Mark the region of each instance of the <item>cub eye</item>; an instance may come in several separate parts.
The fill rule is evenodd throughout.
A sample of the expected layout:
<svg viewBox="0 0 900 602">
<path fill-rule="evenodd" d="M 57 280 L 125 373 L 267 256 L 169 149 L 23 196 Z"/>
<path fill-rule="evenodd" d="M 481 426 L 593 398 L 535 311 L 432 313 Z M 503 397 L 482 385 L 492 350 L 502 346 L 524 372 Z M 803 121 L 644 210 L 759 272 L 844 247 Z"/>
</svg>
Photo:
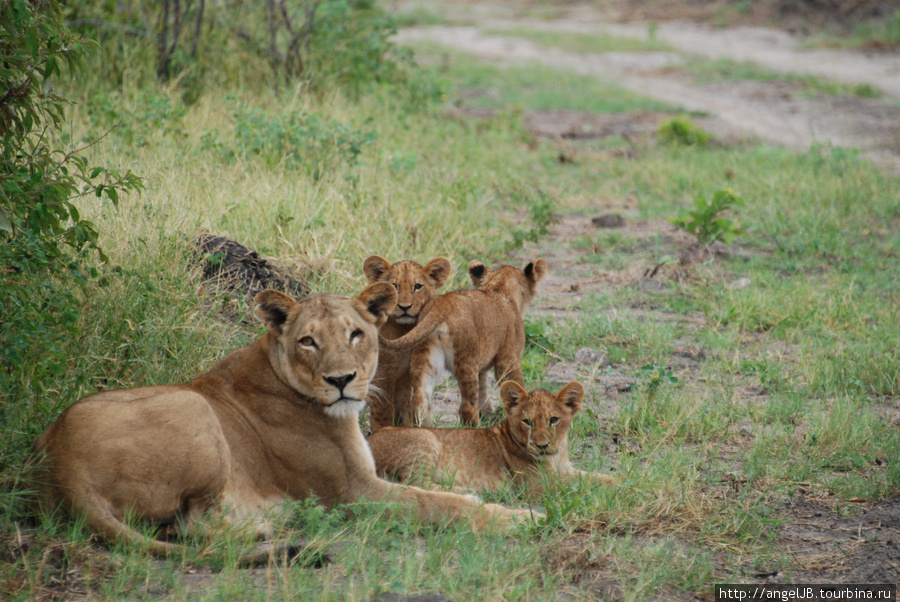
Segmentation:
<svg viewBox="0 0 900 602">
<path fill-rule="evenodd" d="M 533 425 L 533 423 L 531 419 L 523 419 L 522 421 L 527 427 L 531 428 Z"/>
<path fill-rule="evenodd" d="M 414 291 L 418 291 L 422 289 L 423 289 L 423 285 L 419 283 L 418 283 L 414 285 Z"/>
<path fill-rule="evenodd" d="M 395 290 L 399 291 L 399 285 L 396 283 L 391 283 Z"/>
<path fill-rule="evenodd" d="M 360 329 L 355 329 L 350 335 L 350 341 L 351 343 L 358 339 L 362 338 L 364 336 L 364 332 Z"/>
<path fill-rule="evenodd" d="M 549 421 L 550 426 L 552 426 L 556 425 L 559 421 L 560 420 L 559 417 L 554 417 L 551 417 Z"/>
<path fill-rule="evenodd" d="M 317 347 L 315 340 L 309 336 L 305 336 L 298 341 L 302 346 L 311 347 Z"/>
</svg>

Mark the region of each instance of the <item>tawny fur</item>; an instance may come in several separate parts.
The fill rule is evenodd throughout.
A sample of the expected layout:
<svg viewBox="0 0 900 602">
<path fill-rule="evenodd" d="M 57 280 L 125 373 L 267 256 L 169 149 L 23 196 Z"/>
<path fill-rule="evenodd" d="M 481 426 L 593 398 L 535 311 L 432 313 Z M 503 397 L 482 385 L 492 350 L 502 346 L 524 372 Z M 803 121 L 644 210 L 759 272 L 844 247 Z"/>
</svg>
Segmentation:
<svg viewBox="0 0 900 602">
<path fill-rule="evenodd" d="M 419 476 L 458 488 L 496 491 L 511 483 L 524 487 L 528 495 L 537 496 L 543 493 L 545 478 L 552 477 L 587 479 L 597 483 L 611 484 L 614 480 L 606 474 L 586 472 L 573 468 L 568 455 L 568 434 L 574 417 L 581 407 L 585 389 L 577 382 L 569 383 L 555 395 L 541 388 L 528 393 L 516 382 L 507 382 L 501 388 L 501 398 L 508 418 L 493 428 L 476 429 L 386 428 L 369 436 L 368 441 L 373 452 L 378 475 L 403 481 Z"/>
<path fill-rule="evenodd" d="M 230 522 L 240 521 L 262 537 L 271 535 L 270 517 L 285 501 L 313 496 L 326 507 L 358 500 L 393 500 L 413 507 L 419 519 L 427 521 L 465 520 L 478 529 L 493 523 L 508 524 L 522 514 L 496 505 L 483 505 L 467 497 L 396 485 L 377 478 L 371 453 L 357 422 L 377 363 L 377 332 L 396 303 L 396 292 L 388 283 L 375 283 L 355 298 L 320 294 L 299 302 L 279 292 L 265 291 L 256 296 L 256 312 L 269 328 L 257 342 L 231 353 L 208 372 L 187 384 L 102 392 L 70 405 L 36 442 L 36 485 L 44 489 L 39 505 L 48 512 L 60 506 L 73 515 L 83 515 L 91 527 L 105 539 L 144 542 L 153 553 L 166 555 L 180 544 L 146 538 L 123 521 L 126 512 L 150 523 L 177 525 L 180 532 L 188 532 L 208 509 Z M 247 556 L 265 554 L 271 547 L 262 546 Z"/>
<path fill-rule="evenodd" d="M 482 412 L 489 408 L 487 397 L 488 373 L 492 367 L 499 383 L 508 380 L 524 385 L 520 362 L 525 342 L 523 314 L 536 293 L 537 284 L 546 275 L 547 267 L 543 259 L 538 259 L 521 269 L 506 265 L 489 271 L 482 262 L 470 261 L 469 274 L 477 289 L 455 291 L 435 297 L 423 307 L 416 327 L 403 337 L 393 340 L 380 339 L 383 348 L 394 350 L 412 349 L 409 372 L 411 385 L 410 414 L 414 425 L 427 424 L 431 419 L 431 400 L 434 388 L 442 379 L 446 370 L 455 376 L 461 394 L 460 417 L 465 424 L 476 425 Z"/>
<path fill-rule="evenodd" d="M 393 285 L 398 294 L 398 300 L 386 323 L 381 329 L 380 336 L 387 339 L 397 339 L 412 330 L 424 305 L 433 298 L 439 288 L 443 286 L 451 272 L 450 262 L 442 257 L 431 260 L 424 267 L 412 261 L 404 260 L 392 264 L 382 257 L 373 254 L 364 261 L 364 272 L 370 283 L 382 281 Z M 368 398 L 372 431 L 390 425 L 413 425 L 409 404 L 411 388 L 409 370 L 411 354 L 409 350 L 391 350 L 382 346 L 379 350 L 379 361 L 372 389 Z"/>
</svg>

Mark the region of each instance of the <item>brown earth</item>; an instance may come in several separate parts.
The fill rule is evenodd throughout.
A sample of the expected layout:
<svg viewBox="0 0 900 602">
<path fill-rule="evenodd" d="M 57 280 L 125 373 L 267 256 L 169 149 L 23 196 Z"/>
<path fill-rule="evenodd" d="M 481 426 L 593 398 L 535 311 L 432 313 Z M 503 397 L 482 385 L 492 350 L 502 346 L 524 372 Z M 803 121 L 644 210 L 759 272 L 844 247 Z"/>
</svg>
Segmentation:
<svg viewBox="0 0 900 602">
<path fill-rule="evenodd" d="M 648 39 L 648 23 L 621 23 L 623 12 L 580 4 L 563 5 L 555 9 L 553 18 L 537 19 L 518 15 L 517 5 L 484 3 L 460 5 L 459 16 L 476 25 L 418 27 L 400 31 L 399 41 L 429 40 L 455 48 L 499 64 L 540 64 L 616 82 L 625 88 L 705 116 L 696 120 L 723 142 L 756 141 L 803 151 L 816 144 L 859 149 L 863 154 L 892 173 L 900 173 L 900 54 L 802 48 L 803 37 L 783 30 L 749 26 L 724 29 L 704 23 L 668 21 L 657 24 L 654 38 L 671 46 L 678 52 L 613 52 L 598 54 L 578 54 L 545 47 L 513 36 L 489 35 L 484 31 L 521 27 L 582 34 L 605 33 L 626 37 Z M 756 63 L 772 71 L 815 76 L 849 84 L 865 84 L 884 95 L 880 98 L 864 98 L 848 95 L 808 95 L 797 82 L 745 80 L 698 84 L 683 68 L 688 56 Z M 553 128 L 540 123 L 540 115 L 526 115 L 538 132 Z M 578 131 L 578 123 L 570 123 L 567 131 Z M 585 117 L 588 128 L 596 117 Z"/>
</svg>

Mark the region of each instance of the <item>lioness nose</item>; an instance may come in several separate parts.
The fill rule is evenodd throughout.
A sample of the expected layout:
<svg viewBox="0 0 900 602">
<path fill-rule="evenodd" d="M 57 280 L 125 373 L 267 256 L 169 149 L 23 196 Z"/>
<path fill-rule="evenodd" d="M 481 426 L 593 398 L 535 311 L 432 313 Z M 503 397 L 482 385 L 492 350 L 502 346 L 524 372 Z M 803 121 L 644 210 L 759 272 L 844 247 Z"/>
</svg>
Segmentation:
<svg viewBox="0 0 900 602">
<path fill-rule="evenodd" d="M 324 380 L 342 392 L 346 385 L 353 380 L 356 376 L 356 371 L 355 373 L 340 375 L 341 376 L 324 377 Z"/>
<path fill-rule="evenodd" d="M 537 447 L 542 450 L 546 449 L 549 445 L 549 443 L 539 444 L 541 443 L 536 443 Z"/>
</svg>

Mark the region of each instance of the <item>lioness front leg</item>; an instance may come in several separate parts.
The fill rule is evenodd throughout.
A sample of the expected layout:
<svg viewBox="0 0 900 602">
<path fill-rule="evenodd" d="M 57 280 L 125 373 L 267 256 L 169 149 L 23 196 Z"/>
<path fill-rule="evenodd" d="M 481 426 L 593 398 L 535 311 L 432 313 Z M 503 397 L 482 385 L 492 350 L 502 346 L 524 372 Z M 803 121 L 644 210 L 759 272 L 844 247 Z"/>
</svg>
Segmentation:
<svg viewBox="0 0 900 602">
<path fill-rule="evenodd" d="M 590 472 L 572 468 L 570 472 L 564 474 L 564 476 L 573 479 L 584 480 L 591 484 L 608 486 L 616 483 L 616 479 L 609 475 L 602 473 L 594 472 Z"/>
<path fill-rule="evenodd" d="M 479 532 L 494 529 L 508 529 L 535 517 L 535 513 L 530 510 L 509 509 L 497 504 L 484 504 L 477 497 L 446 492 L 430 491 L 411 486 L 400 485 L 382 481 L 383 485 L 371 489 L 365 497 L 379 501 L 398 502 L 414 508 L 418 520 L 434 524 L 466 521 L 474 531 Z"/>
</svg>

